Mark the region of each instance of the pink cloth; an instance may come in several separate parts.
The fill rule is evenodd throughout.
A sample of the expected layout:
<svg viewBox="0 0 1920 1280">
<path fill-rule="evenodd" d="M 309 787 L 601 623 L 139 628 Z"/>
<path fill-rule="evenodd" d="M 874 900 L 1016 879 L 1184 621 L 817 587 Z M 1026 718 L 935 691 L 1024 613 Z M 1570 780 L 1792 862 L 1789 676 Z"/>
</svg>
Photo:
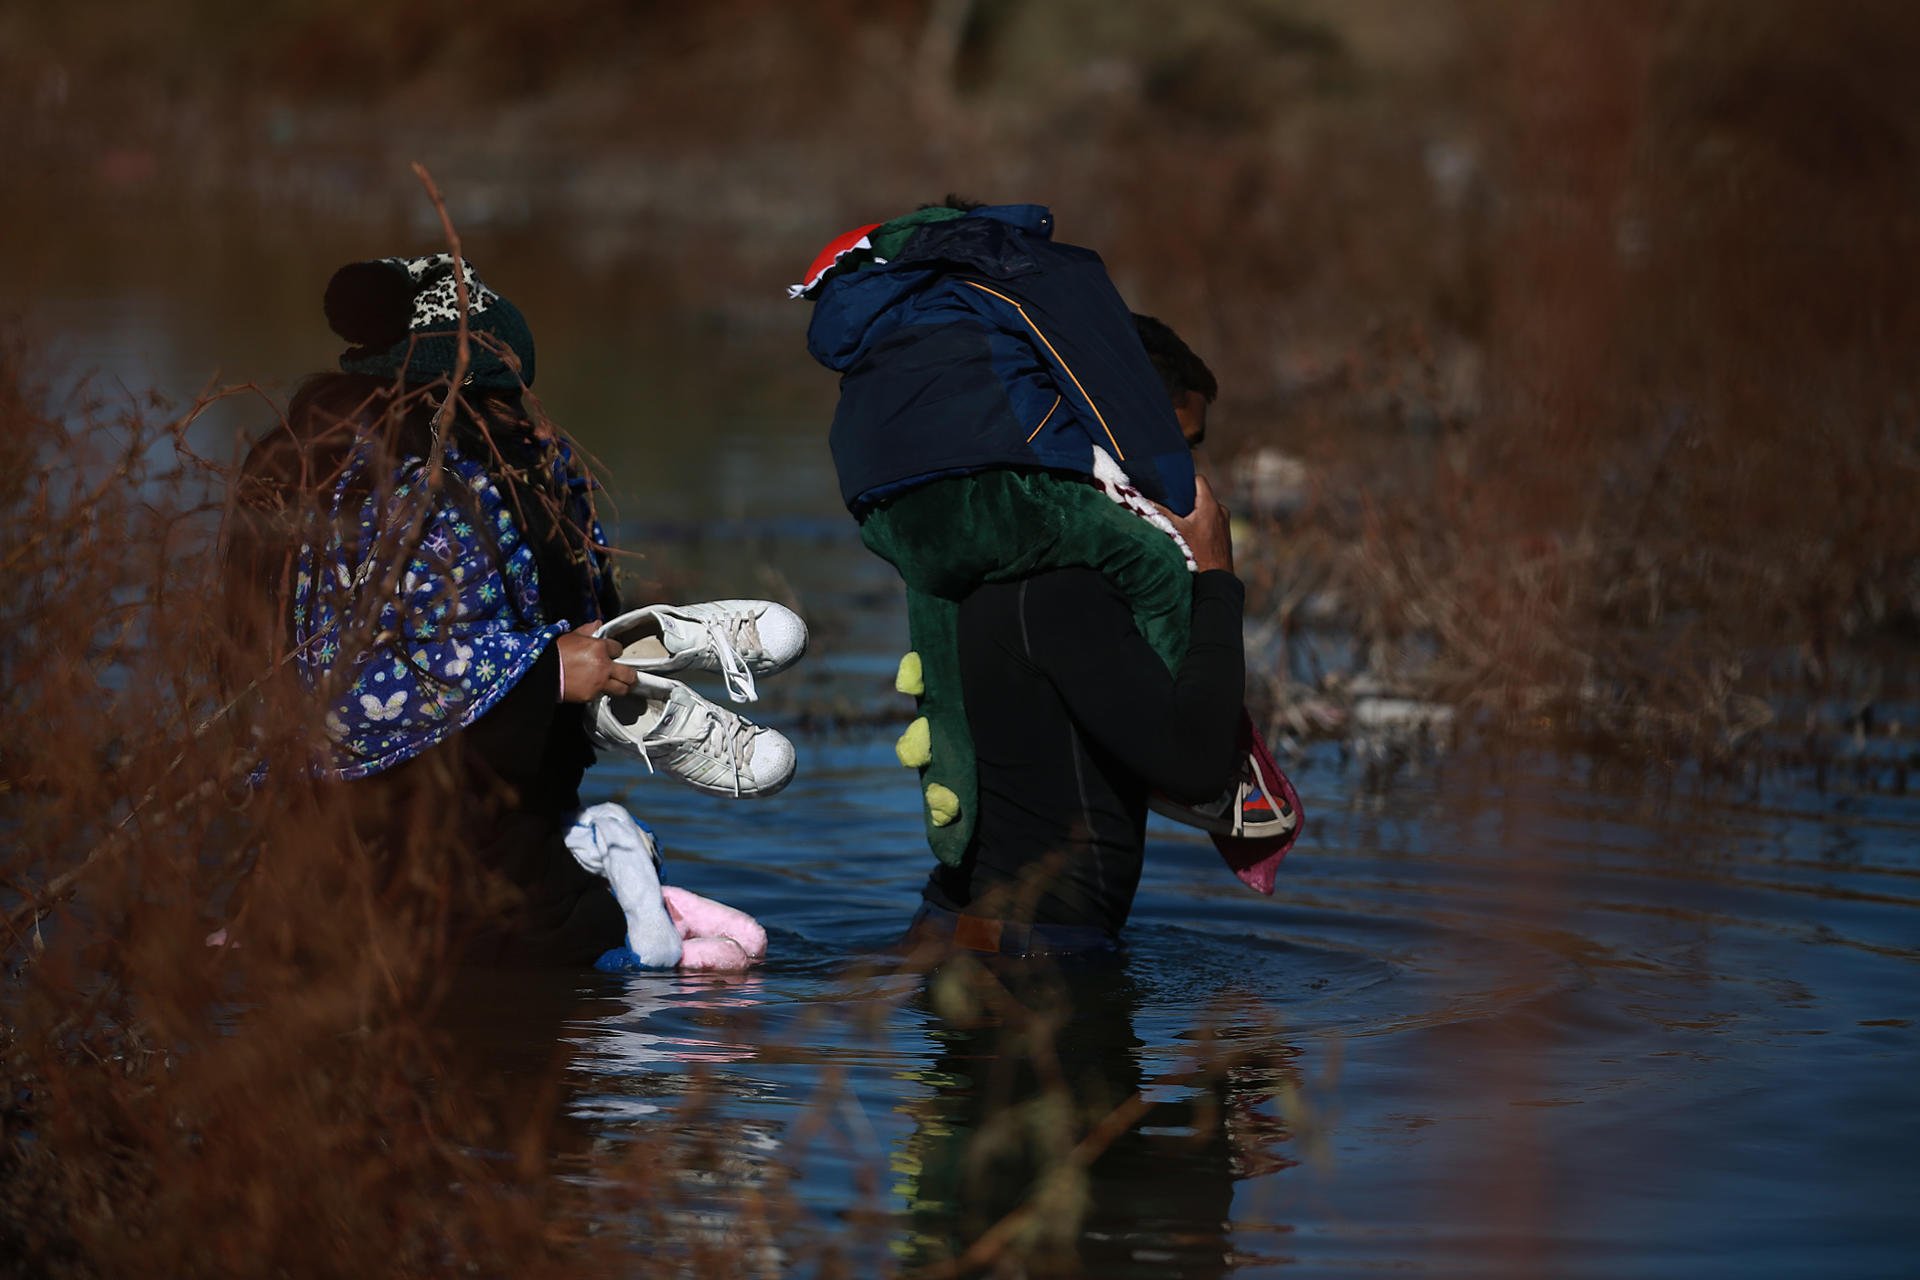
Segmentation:
<svg viewBox="0 0 1920 1280">
<path fill-rule="evenodd" d="M 675 886 L 661 885 L 661 891 L 667 910 L 683 940 L 679 968 L 684 970 L 725 971 L 745 969 L 764 958 L 767 946 L 766 930 L 752 917 L 744 912 Z"/>
<path fill-rule="evenodd" d="M 1243 710 L 1239 745 L 1248 755 L 1253 766 L 1255 781 L 1274 809 L 1295 815 L 1294 825 L 1284 835 L 1252 838 L 1215 834 L 1210 838 L 1227 865 L 1244 884 L 1262 894 L 1272 895 L 1279 864 L 1297 840 L 1304 825 L 1304 816 L 1298 796 L 1286 774 L 1280 770 L 1250 716 Z"/>
</svg>

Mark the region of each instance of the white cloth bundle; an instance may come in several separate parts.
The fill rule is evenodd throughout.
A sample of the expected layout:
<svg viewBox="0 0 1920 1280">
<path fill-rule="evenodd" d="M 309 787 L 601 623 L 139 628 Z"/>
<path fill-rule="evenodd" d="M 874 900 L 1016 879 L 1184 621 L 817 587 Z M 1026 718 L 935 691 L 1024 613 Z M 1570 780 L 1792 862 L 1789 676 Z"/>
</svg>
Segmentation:
<svg viewBox="0 0 1920 1280">
<path fill-rule="evenodd" d="M 1096 445 L 1093 449 L 1094 479 L 1103 492 L 1116 503 L 1144 519 L 1171 538 L 1179 548 L 1190 571 L 1197 570 L 1197 564 L 1190 549 L 1183 538 L 1159 507 L 1137 489 L 1123 470 L 1105 450 Z"/>
<path fill-rule="evenodd" d="M 626 946 L 632 958 L 621 958 L 614 971 L 630 970 L 635 960 L 643 967 L 711 971 L 742 971 L 765 957 L 767 941 L 764 929 L 748 914 L 677 887 L 664 885 L 660 879 L 661 855 L 652 834 L 622 806 L 608 801 L 584 809 L 564 841 L 581 867 L 606 878 L 627 919 L 628 931 Z"/>
</svg>

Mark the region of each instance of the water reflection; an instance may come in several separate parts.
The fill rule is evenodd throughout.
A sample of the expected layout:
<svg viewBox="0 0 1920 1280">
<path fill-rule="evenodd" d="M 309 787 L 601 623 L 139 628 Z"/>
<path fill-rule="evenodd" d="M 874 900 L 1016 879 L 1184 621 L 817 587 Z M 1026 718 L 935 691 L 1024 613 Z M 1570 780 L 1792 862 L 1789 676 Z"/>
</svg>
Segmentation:
<svg viewBox="0 0 1920 1280">
<path fill-rule="evenodd" d="M 1234 1265 L 1231 1222 L 1234 1179 L 1270 1175 L 1295 1163 L 1278 1151 L 1289 1135 L 1270 1108 L 1286 1073 L 1279 1053 L 1224 1051 L 1180 1070 L 1148 1074 L 1134 1020 L 1144 997 L 1124 958 L 1103 958 L 1056 966 L 1043 961 L 985 963 L 963 956 L 945 965 L 914 1000 L 938 1049 L 919 1079 L 930 1092 L 903 1105 L 916 1126 L 892 1160 L 905 1210 L 903 1260 L 911 1266 L 982 1265 L 1009 1251 L 1035 1267 L 1107 1276 L 1172 1273 L 1193 1277 L 1225 1275 Z"/>
</svg>

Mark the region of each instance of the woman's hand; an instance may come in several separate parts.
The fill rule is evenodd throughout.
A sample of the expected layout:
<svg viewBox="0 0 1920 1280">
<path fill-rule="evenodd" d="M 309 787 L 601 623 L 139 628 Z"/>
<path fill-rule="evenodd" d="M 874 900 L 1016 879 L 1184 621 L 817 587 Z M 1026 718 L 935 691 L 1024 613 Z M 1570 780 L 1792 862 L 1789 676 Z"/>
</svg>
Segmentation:
<svg viewBox="0 0 1920 1280">
<path fill-rule="evenodd" d="M 570 632 L 559 635 L 555 641 L 562 665 L 561 694 L 563 702 L 583 703 L 600 694 L 619 695 L 629 691 L 638 678 L 634 671 L 615 662 L 623 647 L 612 638 L 598 638 L 584 632 Z"/>
<path fill-rule="evenodd" d="M 1233 573 L 1233 565 L 1229 510 L 1216 499 L 1207 478 L 1196 475 L 1194 507 L 1191 516 L 1181 517 L 1162 505 L 1161 510 L 1180 533 L 1194 557 L 1197 573 L 1217 568 Z"/>
</svg>

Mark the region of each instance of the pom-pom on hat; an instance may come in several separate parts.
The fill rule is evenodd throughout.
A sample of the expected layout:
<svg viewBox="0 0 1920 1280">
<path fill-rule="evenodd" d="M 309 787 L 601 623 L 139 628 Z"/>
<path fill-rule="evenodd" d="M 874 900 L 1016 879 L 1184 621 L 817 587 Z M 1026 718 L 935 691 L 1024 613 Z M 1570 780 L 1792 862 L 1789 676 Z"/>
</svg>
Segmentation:
<svg viewBox="0 0 1920 1280">
<path fill-rule="evenodd" d="M 355 345 L 340 356 L 343 371 L 425 382 L 452 375 L 457 357 L 458 297 L 451 254 L 444 253 L 412 258 L 389 258 L 351 263 L 334 272 L 322 304 L 332 330 Z M 535 350 L 531 332 L 519 310 L 482 282 L 470 261 L 461 263 L 468 293 L 469 365 L 467 383 L 491 390 L 516 391 L 535 380 Z"/>
</svg>

